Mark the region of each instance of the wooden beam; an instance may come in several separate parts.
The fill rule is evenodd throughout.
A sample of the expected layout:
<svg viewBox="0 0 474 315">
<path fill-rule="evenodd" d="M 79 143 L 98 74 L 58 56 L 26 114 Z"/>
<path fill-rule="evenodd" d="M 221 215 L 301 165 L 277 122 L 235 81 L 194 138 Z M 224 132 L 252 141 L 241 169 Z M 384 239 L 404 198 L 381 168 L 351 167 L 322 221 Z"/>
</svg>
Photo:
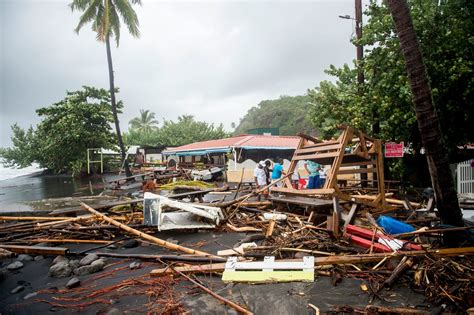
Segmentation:
<svg viewBox="0 0 474 315">
<path fill-rule="evenodd" d="M 337 175 L 348 174 L 368 173 L 373 173 L 377 172 L 377 168 L 363 168 L 361 169 L 340 169 L 337 173 Z"/>
<path fill-rule="evenodd" d="M 65 255 L 69 252 L 69 248 L 55 247 L 33 246 L 12 245 L 0 244 L 0 248 L 2 248 L 15 253 L 20 254 L 44 255 L 60 255 L 64 256 Z"/>
<path fill-rule="evenodd" d="M 295 153 L 299 155 L 303 153 L 318 152 L 327 151 L 338 150 L 341 148 L 340 144 L 333 144 L 331 145 L 321 146 L 314 148 L 305 148 L 296 150 Z"/>
<path fill-rule="evenodd" d="M 302 155 L 298 155 L 293 157 L 293 160 L 297 161 L 302 160 L 313 160 L 315 159 L 337 157 L 339 154 L 339 152 L 333 152 L 331 153 L 322 153 Z"/>
<path fill-rule="evenodd" d="M 300 195 L 316 195 L 333 194 L 335 190 L 333 189 L 305 189 L 299 190 L 291 188 L 277 187 L 275 187 L 271 190 L 273 191 L 291 194 Z"/>
<path fill-rule="evenodd" d="M 352 204 L 351 208 L 347 217 L 345 220 L 344 226 L 343 228 L 345 232 L 347 225 L 351 224 L 351 220 L 352 221 L 359 206 L 357 203 L 353 203 L 355 204 Z"/>
</svg>

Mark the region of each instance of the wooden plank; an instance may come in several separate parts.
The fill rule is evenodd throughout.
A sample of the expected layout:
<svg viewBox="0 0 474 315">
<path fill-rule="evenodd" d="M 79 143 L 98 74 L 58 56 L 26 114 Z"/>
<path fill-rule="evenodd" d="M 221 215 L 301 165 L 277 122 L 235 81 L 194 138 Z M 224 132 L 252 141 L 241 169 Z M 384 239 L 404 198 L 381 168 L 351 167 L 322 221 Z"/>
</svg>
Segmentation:
<svg viewBox="0 0 474 315">
<path fill-rule="evenodd" d="M 339 140 L 341 144 L 341 149 L 338 155 L 334 160 L 331 167 L 325 183 L 324 188 L 332 188 L 337 186 L 337 173 L 339 170 L 340 166 L 342 163 L 344 155 L 344 149 L 347 145 L 349 138 L 352 138 L 352 133 L 350 129 L 351 128 L 346 128 L 346 130 L 340 135 Z"/>
<path fill-rule="evenodd" d="M 312 141 L 314 143 L 323 143 L 323 141 L 321 140 L 306 134 L 300 132 L 299 134 L 298 132 L 298 135 L 299 137 L 309 141 Z"/>
<path fill-rule="evenodd" d="M 337 173 L 338 175 L 349 174 L 369 173 L 372 173 L 377 172 L 377 168 L 362 168 L 360 169 L 346 169 L 342 170 L 340 169 Z"/>
<path fill-rule="evenodd" d="M 334 152 L 330 153 L 313 154 L 303 155 L 298 155 L 293 157 L 293 160 L 297 161 L 302 160 L 312 160 L 326 158 L 333 158 L 338 156 L 339 154 L 339 152 Z"/>
<path fill-rule="evenodd" d="M 333 150 L 338 150 L 341 148 L 340 144 L 332 144 L 334 145 L 321 146 L 314 148 L 305 148 L 296 150 L 294 153 L 299 155 L 303 153 L 316 152 L 328 151 Z"/>
<path fill-rule="evenodd" d="M 310 268 L 313 266 L 307 266 L 300 258 L 299 260 L 289 261 L 276 261 L 270 262 L 266 261 L 244 262 L 236 262 L 234 265 L 234 269 L 239 270 L 249 270 L 268 269 L 289 270 Z M 227 267 L 226 265 L 226 269 L 228 269 Z"/>
<path fill-rule="evenodd" d="M 333 141 L 328 141 L 315 144 L 309 144 L 302 147 L 304 148 L 314 148 L 329 145 L 336 144 L 340 143 L 340 142 L 336 140 L 331 140 Z"/>
<path fill-rule="evenodd" d="M 355 204 L 352 204 L 351 208 L 347 217 L 344 224 L 344 231 L 345 231 L 348 225 L 351 224 L 351 220 L 352 221 L 359 206 L 357 203 L 353 203 Z"/>
<path fill-rule="evenodd" d="M 377 163 L 374 161 L 364 161 L 349 163 L 347 163 L 343 161 L 343 164 L 342 162 L 341 167 L 359 166 L 367 165 L 374 165 Z"/>
<path fill-rule="evenodd" d="M 0 244 L 0 248 L 2 248 L 15 253 L 20 254 L 44 255 L 60 255 L 64 256 L 65 255 L 69 252 L 69 248 L 55 247 L 33 246 L 12 245 Z"/>
<path fill-rule="evenodd" d="M 339 198 L 337 196 L 333 196 L 333 203 L 332 226 L 332 230 L 333 234 L 337 239 L 340 235 L 339 231 L 340 223 L 340 216 L 341 210 L 339 202 Z"/>
<path fill-rule="evenodd" d="M 330 194 L 334 193 L 334 189 L 305 189 L 299 190 L 291 188 L 278 187 L 274 187 L 271 191 L 299 195 L 319 195 Z"/>
<path fill-rule="evenodd" d="M 251 283 L 266 282 L 291 282 L 295 281 L 312 282 L 314 281 L 314 271 L 250 271 L 229 271 L 225 270 L 223 274 L 222 279 L 223 282 L 247 282 Z"/>
</svg>

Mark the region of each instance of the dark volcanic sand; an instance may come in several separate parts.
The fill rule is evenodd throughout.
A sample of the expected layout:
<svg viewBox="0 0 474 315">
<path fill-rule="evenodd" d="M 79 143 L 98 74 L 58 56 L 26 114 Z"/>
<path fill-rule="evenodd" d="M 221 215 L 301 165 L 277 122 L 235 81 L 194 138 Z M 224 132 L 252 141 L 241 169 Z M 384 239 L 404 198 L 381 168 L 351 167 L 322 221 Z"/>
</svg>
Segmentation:
<svg viewBox="0 0 474 315">
<path fill-rule="evenodd" d="M 315 283 L 290 283 L 254 285 L 242 284 L 224 284 L 218 275 L 206 275 L 197 277 L 205 284 L 219 294 L 246 307 L 256 314 L 314 314 L 313 310 L 307 308 L 308 303 L 315 305 L 322 311 L 330 311 L 332 306 L 345 305 L 364 307 L 369 303 L 370 296 L 360 289 L 361 281 L 347 278 L 343 278 L 342 282 L 335 287 L 331 284 L 329 277 L 321 276 L 316 278 Z M 26 294 L 49 288 L 63 289 L 69 278 L 53 278 L 48 276 L 48 271 L 54 257 L 47 257 L 40 261 L 24 262 L 25 266 L 16 272 L 5 271 L 5 279 L 0 281 L 0 314 L 70 314 L 74 313 L 97 314 L 105 313 L 112 308 L 117 308 L 127 314 L 136 314 L 138 308 L 149 302 L 147 296 L 124 296 L 113 292 L 102 298 L 113 299 L 115 304 L 95 304 L 82 309 L 53 307 L 46 303 L 36 301 L 41 298 L 54 302 L 53 296 L 67 296 L 58 294 L 41 294 L 24 301 Z M 211 296 L 197 289 L 188 281 L 183 281 L 173 288 L 182 296 L 181 303 L 192 314 L 232 314 L 236 312 L 222 304 Z M 226 246 L 231 247 L 246 236 L 242 233 L 190 232 L 165 232 L 156 235 L 163 239 L 173 238 L 184 246 L 194 244 L 202 239 L 207 243 L 199 249 L 213 253 Z M 116 272 L 111 276 L 92 281 L 91 279 L 116 268 L 129 265 L 133 260 L 107 258 L 107 264 L 123 261 L 107 268 L 100 273 L 78 277 L 83 285 L 91 286 L 95 289 L 113 284 L 148 273 L 153 269 L 163 267 L 158 263 L 146 262 L 143 268 L 136 270 L 125 269 Z M 382 296 L 396 302 L 389 303 L 378 300 L 372 304 L 392 307 L 401 306 L 405 307 L 423 304 L 424 297 L 399 283 L 390 291 L 382 290 Z M 175 254 L 153 245 L 144 244 L 138 247 L 127 249 L 121 248 L 113 250 L 107 249 L 96 250 L 101 252 L 151 254 Z M 66 244 L 73 253 L 96 246 L 89 244 Z M 16 295 L 9 292 L 21 283 L 27 288 Z M 1 261 L 3 270 L 13 259 L 5 259 Z M 55 301 L 62 304 L 69 302 Z"/>
</svg>

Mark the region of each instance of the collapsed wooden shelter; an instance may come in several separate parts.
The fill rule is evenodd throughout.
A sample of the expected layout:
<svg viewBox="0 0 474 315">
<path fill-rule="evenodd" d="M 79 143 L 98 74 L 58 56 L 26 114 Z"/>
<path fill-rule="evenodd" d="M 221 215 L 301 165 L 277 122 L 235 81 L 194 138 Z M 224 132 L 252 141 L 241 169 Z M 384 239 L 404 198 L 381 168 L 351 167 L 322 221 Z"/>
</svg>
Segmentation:
<svg viewBox="0 0 474 315">
<path fill-rule="evenodd" d="M 304 160 L 313 161 L 322 165 L 330 165 L 326 180 L 322 188 L 314 189 L 307 189 L 299 190 L 293 187 L 291 181 L 287 178 L 283 183 L 283 187 L 275 187 L 271 190 L 284 194 L 308 196 L 335 197 L 334 196 L 344 200 L 367 205 L 382 210 L 387 207 L 385 196 L 383 161 L 382 141 L 369 136 L 358 130 L 347 126 L 342 126 L 340 136 L 335 140 L 323 141 L 307 135 L 300 134 L 300 141 L 291 161 L 288 173 L 292 173 L 296 170 L 298 162 Z M 368 174 L 366 183 L 377 188 L 373 196 L 360 196 L 350 194 L 351 188 L 344 185 L 339 179 L 340 175 L 354 175 L 357 174 Z M 359 182 L 361 187 L 364 180 L 355 178 L 350 181 Z"/>
</svg>

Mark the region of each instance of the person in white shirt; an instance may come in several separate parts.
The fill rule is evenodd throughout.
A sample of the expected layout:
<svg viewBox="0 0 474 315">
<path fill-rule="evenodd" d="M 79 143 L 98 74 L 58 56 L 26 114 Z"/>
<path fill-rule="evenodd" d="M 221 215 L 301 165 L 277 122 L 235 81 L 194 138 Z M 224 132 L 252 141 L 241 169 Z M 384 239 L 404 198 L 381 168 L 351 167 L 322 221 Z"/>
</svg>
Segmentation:
<svg viewBox="0 0 474 315">
<path fill-rule="evenodd" d="M 264 161 L 260 161 L 255 168 L 254 173 L 254 178 L 257 188 L 257 189 L 267 185 L 267 178 L 265 170 L 265 163 Z"/>
<path fill-rule="evenodd" d="M 257 190 L 267 185 L 267 177 L 264 167 L 265 169 L 265 163 L 264 161 L 260 161 L 257 165 L 254 170 L 254 178 Z M 260 200 L 260 194 L 258 197 L 258 200 Z"/>
</svg>

